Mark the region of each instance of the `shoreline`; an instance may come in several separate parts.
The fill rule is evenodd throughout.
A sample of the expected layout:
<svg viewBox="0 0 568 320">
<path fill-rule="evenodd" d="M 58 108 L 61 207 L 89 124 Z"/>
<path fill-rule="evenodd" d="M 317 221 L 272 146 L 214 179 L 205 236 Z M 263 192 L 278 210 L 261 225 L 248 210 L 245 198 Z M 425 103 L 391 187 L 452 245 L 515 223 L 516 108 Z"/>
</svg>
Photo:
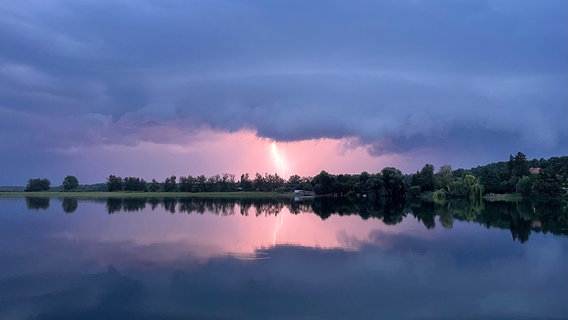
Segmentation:
<svg viewBox="0 0 568 320">
<path fill-rule="evenodd" d="M 0 193 L 0 198 L 19 197 L 35 197 L 58 198 L 145 198 L 237 198 L 247 198 L 251 199 L 260 198 L 294 198 L 293 193 L 264 192 L 260 191 L 245 192 L 241 191 L 229 192 L 202 192 L 198 193 L 184 192 L 102 192 L 80 191 L 74 192 L 52 191 L 33 192 L 15 191 L 5 191 Z"/>
</svg>

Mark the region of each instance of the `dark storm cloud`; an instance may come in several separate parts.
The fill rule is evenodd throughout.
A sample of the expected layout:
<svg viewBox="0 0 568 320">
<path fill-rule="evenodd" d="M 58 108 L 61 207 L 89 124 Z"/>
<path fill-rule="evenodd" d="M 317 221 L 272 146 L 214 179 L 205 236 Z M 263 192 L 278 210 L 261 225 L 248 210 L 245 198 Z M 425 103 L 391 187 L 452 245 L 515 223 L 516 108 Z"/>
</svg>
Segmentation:
<svg viewBox="0 0 568 320">
<path fill-rule="evenodd" d="M 371 154 L 402 152 L 427 147 L 455 148 L 470 144 L 484 146 L 486 152 L 497 151 L 502 158 L 503 147 L 532 150 L 542 154 L 564 153 L 568 139 L 566 130 L 568 73 L 567 3 L 563 0 L 533 1 L 197 1 L 27 1 L 0 4 L 0 149 L 22 144 L 53 148 L 111 143 L 130 144 L 140 140 L 165 141 L 176 139 L 146 128 L 172 126 L 185 131 L 207 126 L 226 131 L 256 130 L 260 136 L 289 141 L 325 137 L 351 137 L 368 146 Z"/>
</svg>

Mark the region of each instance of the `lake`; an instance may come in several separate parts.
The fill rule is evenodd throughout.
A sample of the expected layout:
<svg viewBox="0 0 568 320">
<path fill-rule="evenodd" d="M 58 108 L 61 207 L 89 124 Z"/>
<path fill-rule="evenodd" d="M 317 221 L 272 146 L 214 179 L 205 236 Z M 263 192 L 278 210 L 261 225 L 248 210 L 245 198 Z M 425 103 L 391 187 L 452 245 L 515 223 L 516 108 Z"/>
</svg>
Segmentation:
<svg viewBox="0 0 568 320">
<path fill-rule="evenodd" d="M 402 204 L 375 205 L 362 200 L 354 202 L 338 199 L 291 200 L 213 199 L 87 199 L 29 198 L 0 198 L 0 319 L 568 319 L 568 215 L 565 203 L 482 203 L 450 202 L 440 205 L 415 201 Z"/>
</svg>

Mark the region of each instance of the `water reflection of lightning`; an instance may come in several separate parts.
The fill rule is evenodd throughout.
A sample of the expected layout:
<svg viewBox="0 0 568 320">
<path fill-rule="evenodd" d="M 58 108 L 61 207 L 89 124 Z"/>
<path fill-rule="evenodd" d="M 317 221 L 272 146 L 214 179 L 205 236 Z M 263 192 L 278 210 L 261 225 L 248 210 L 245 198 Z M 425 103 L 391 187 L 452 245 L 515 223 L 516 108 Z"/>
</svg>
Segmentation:
<svg viewBox="0 0 568 320">
<path fill-rule="evenodd" d="M 277 147 L 276 142 L 273 141 L 271 144 L 271 152 L 275 166 L 276 166 L 276 170 L 279 171 L 278 174 L 285 179 L 286 170 L 286 166 L 284 160 L 280 154 Z"/>
<path fill-rule="evenodd" d="M 278 231 L 279 231 L 283 224 L 285 214 L 283 212 L 280 219 L 280 220 L 275 229 L 273 236 L 273 245 L 276 245 L 276 240 Z"/>
</svg>

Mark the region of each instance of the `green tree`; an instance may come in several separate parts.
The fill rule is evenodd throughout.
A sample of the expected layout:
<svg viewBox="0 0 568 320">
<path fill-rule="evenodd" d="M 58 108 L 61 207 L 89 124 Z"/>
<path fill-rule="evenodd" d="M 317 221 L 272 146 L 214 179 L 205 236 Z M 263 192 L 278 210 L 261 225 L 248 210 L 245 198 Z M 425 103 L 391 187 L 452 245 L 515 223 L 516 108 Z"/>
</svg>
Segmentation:
<svg viewBox="0 0 568 320">
<path fill-rule="evenodd" d="M 516 191 L 524 196 L 529 196 L 533 188 L 534 183 L 533 183 L 532 179 L 528 176 L 522 176 L 524 177 L 520 178 L 516 186 Z"/>
<path fill-rule="evenodd" d="M 270 174 L 266 176 L 266 180 L 269 186 L 269 191 L 273 191 L 277 189 L 285 184 L 285 180 L 276 173 L 274 175 L 270 175 Z"/>
<path fill-rule="evenodd" d="M 365 171 L 361 172 L 356 180 L 355 187 L 354 185 L 355 192 L 362 195 L 365 194 L 369 193 L 369 186 L 368 181 L 371 176 L 368 172 Z"/>
<path fill-rule="evenodd" d="M 164 191 L 167 192 L 173 192 L 177 190 L 176 177 L 177 176 L 173 175 L 170 177 L 165 179 L 164 186 Z"/>
<path fill-rule="evenodd" d="M 314 188 L 312 183 L 310 182 L 306 182 L 303 184 L 301 189 L 305 191 L 314 191 Z"/>
<path fill-rule="evenodd" d="M 286 184 L 289 191 L 295 190 L 297 189 L 301 189 L 303 184 L 302 181 L 301 177 L 298 175 L 291 175 L 288 180 Z"/>
<path fill-rule="evenodd" d="M 255 190 L 260 191 L 267 191 L 267 186 L 265 178 L 259 173 L 257 173 L 255 174 L 255 178 L 253 181 L 253 185 Z"/>
<path fill-rule="evenodd" d="M 246 173 L 241 175 L 238 185 L 239 185 L 239 190 L 246 191 L 250 191 L 254 190 L 253 182 L 252 181 L 248 173 Z"/>
<path fill-rule="evenodd" d="M 67 175 L 64 179 L 62 183 L 63 189 L 65 191 L 70 191 L 77 190 L 79 185 L 79 181 L 78 180 L 75 176 Z"/>
<path fill-rule="evenodd" d="M 452 197 L 464 198 L 467 197 L 468 191 L 465 186 L 463 182 L 463 175 L 462 178 L 454 181 L 450 184 L 450 189 L 452 190 L 448 193 Z"/>
<path fill-rule="evenodd" d="M 563 192 L 561 179 L 560 175 L 555 174 L 548 169 L 543 171 L 534 177 L 534 184 L 532 192 L 536 195 L 555 196 L 560 196 Z"/>
<path fill-rule="evenodd" d="M 421 194 L 421 190 L 420 186 L 414 185 L 416 186 L 410 186 L 409 190 L 409 194 L 413 196 L 413 197 L 417 197 Z"/>
<path fill-rule="evenodd" d="M 471 201 L 475 201 L 477 200 L 481 201 L 484 191 L 484 187 L 475 176 L 468 174 L 463 177 L 462 181 L 466 191 L 467 198 L 471 200 Z"/>
<path fill-rule="evenodd" d="M 383 178 L 380 173 L 376 173 L 378 174 L 374 174 L 370 175 L 366 182 L 366 189 L 377 199 L 379 198 L 382 192 L 384 192 L 384 183 Z"/>
<path fill-rule="evenodd" d="M 158 192 L 160 188 L 160 184 L 155 179 L 151 179 L 153 180 L 151 181 L 148 188 L 150 192 Z"/>
<path fill-rule="evenodd" d="M 126 191 L 146 191 L 146 181 L 143 179 L 136 177 L 127 177 L 123 179 L 123 189 Z"/>
<path fill-rule="evenodd" d="M 212 176 L 207 179 L 207 191 L 210 192 L 217 192 L 222 191 L 221 188 L 221 177 L 218 173 L 217 175 Z"/>
<path fill-rule="evenodd" d="M 433 192 L 433 199 L 435 203 L 441 204 L 445 204 L 446 200 L 446 193 L 444 189 L 439 189 Z"/>
<path fill-rule="evenodd" d="M 107 187 L 108 192 L 121 191 L 123 190 L 123 181 L 121 177 L 113 175 L 110 175 L 107 179 L 107 183 L 106 181 Z"/>
<path fill-rule="evenodd" d="M 186 177 L 180 176 L 179 179 L 179 190 L 182 192 L 192 192 L 194 187 L 195 182 L 195 178 L 190 175 L 189 175 Z"/>
<path fill-rule="evenodd" d="M 414 185 L 420 186 L 422 191 L 433 191 L 435 187 L 435 183 L 434 166 L 431 164 L 425 164 L 421 171 L 416 173 L 413 178 L 411 184 Z"/>
<path fill-rule="evenodd" d="M 331 194 L 333 189 L 334 179 L 334 177 L 327 172 L 325 171 L 321 171 L 320 173 L 313 178 L 314 190 L 316 194 L 322 195 Z"/>
<path fill-rule="evenodd" d="M 49 191 L 51 182 L 47 179 L 35 178 L 37 179 L 29 179 L 27 183 L 25 191 L 28 192 Z"/>
<path fill-rule="evenodd" d="M 235 175 L 227 173 L 223 173 L 221 176 L 221 191 L 228 192 L 237 190 L 237 183 L 235 179 Z"/>
<path fill-rule="evenodd" d="M 529 165 L 525 155 L 521 152 L 518 152 L 514 157 L 510 154 L 509 164 L 509 168 L 511 175 L 512 178 L 521 178 L 522 176 L 529 175 Z"/>
<path fill-rule="evenodd" d="M 208 191 L 207 188 L 207 179 L 204 175 L 200 175 L 196 177 L 196 182 L 194 191 L 197 192 L 204 192 Z"/>
<path fill-rule="evenodd" d="M 405 192 L 404 177 L 401 171 L 393 167 L 386 167 L 381 171 L 383 179 L 383 183 L 385 192 L 388 198 L 392 200 L 396 200 L 405 198 Z"/>
<path fill-rule="evenodd" d="M 453 177 L 452 169 L 450 165 L 443 165 L 435 176 L 436 184 L 436 188 L 439 189 L 443 189 L 448 192 L 452 191 L 451 190 L 451 184 L 454 178 Z"/>
</svg>

